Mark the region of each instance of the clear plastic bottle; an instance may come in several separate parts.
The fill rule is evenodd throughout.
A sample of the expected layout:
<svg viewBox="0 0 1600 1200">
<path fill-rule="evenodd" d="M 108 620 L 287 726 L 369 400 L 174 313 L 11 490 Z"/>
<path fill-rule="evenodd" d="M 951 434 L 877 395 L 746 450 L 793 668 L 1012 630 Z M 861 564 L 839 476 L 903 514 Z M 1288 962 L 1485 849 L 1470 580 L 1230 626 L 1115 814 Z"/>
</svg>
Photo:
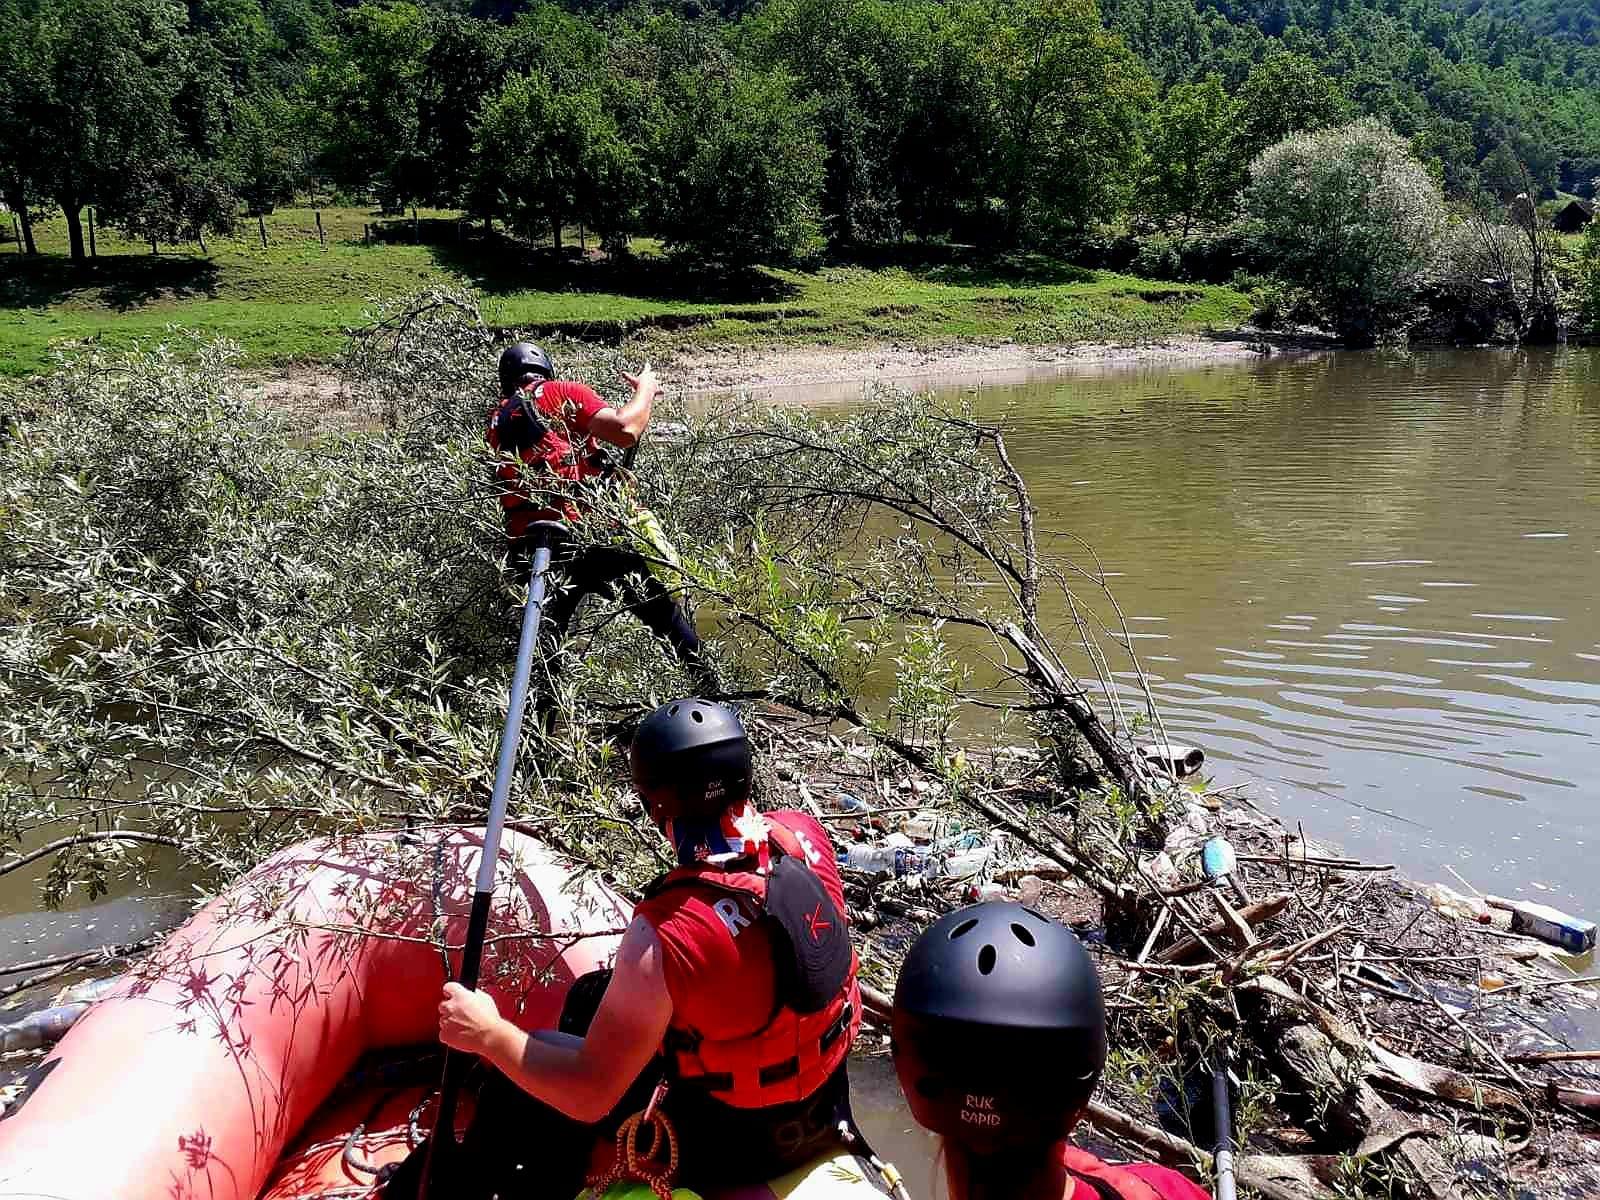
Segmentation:
<svg viewBox="0 0 1600 1200">
<path fill-rule="evenodd" d="M 923 856 L 913 850 L 880 844 L 859 843 L 850 847 L 845 858 L 845 865 L 852 869 L 867 872 L 888 872 L 898 877 L 920 873 L 923 866 Z"/>
</svg>

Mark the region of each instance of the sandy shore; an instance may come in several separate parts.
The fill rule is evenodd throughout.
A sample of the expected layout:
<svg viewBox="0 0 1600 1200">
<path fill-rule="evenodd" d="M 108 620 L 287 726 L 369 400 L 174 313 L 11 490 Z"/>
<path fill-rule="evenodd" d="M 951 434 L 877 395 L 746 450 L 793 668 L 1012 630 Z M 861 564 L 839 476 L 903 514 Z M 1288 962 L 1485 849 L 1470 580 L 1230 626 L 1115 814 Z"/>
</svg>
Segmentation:
<svg viewBox="0 0 1600 1200">
<path fill-rule="evenodd" d="M 746 391 L 779 394 L 796 388 L 844 397 L 857 393 L 864 383 L 891 381 L 907 387 L 925 383 L 1004 382 L 1067 370 L 1103 370 L 1229 361 L 1259 357 L 1264 351 L 1263 343 L 1238 335 L 1216 336 L 1193 335 L 1137 344 L 1086 343 L 1070 345 L 966 344 L 932 347 L 892 346 L 768 346 L 712 351 L 689 351 L 675 358 L 663 374 L 682 392 Z"/>
<path fill-rule="evenodd" d="M 1088 343 L 1057 345 L 967 343 L 928 347 L 888 345 L 826 346 L 769 345 L 723 349 L 686 349 L 659 366 L 668 390 L 684 394 L 748 392 L 776 400 L 801 403 L 851 399 L 870 383 L 889 382 L 905 387 L 1011 383 L 1066 372 L 1159 369 L 1247 360 L 1278 352 L 1308 353 L 1331 346 L 1312 338 L 1276 339 L 1270 343 L 1241 334 L 1189 335 L 1135 344 Z M 349 397 L 338 375 L 324 366 L 295 366 L 265 370 L 248 377 L 247 394 L 272 407 L 326 414 L 349 408 Z"/>
</svg>

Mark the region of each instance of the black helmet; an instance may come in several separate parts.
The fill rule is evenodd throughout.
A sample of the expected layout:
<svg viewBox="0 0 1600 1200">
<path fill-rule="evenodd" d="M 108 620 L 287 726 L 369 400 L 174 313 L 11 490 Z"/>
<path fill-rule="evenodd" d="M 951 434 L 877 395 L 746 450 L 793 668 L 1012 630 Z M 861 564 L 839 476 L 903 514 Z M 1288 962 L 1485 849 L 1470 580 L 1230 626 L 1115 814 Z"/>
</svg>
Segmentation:
<svg viewBox="0 0 1600 1200">
<path fill-rule="evenodd" d="M 1097 971 L 1087 952 L 1070 929 L 1019 904 L 999 901 L 976 904 L 948 914 L 927 929 L 907 954 L 895 989 L 891 1047 L 899 1081 L 915 1120 L 976 1154 L 1037 1147 L 1062 1140 L 1081 1116 L 1100 1078 L 1107 1052 L 1104 1007 Z"/>
<path fill-rule="evenodd" d="M 509 396 L 524 383 L 528 376 L 541 376 L 546 380 L 554 378 L 554 366 L 548 354 L 540 347 L 528 342 L 519 342 L 506 347 L 501 354 L 498 367 L 500 386 L 503 395 Z"/>
<path fill-rule="evenodd" d="M 752 760 L 748 737 L 739 715 L 730 707 L 691 697 L 660 706 L 641 723 L 631 743 L 630 760 L 633 783 L 656 824 L 681 816 L 697 819 L 711 818 L 745 802 L 750 795 Z"/>
</svg>

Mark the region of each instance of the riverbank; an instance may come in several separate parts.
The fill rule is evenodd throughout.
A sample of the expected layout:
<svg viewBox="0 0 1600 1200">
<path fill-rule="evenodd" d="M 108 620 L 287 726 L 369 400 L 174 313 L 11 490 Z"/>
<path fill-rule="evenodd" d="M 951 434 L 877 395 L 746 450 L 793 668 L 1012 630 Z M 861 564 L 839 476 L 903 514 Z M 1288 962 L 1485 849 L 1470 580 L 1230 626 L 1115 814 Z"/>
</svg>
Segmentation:
<svg viewBox="0 0 1600 1200">
<path fill-rule="evenodd" d="M 853 399 L 872 384 L 885 383 L 908 389 L 1012 385 L 1077 371 L 1097 373 L 1148 368 L 1174 368 L 1247 361 L 1271 354 L 1313 354 L 1338 348 L 1333 340 L 1306 335 L 1267 341 L 1254 333 L 1178 335 L 1145 341 L 1044 344 L 966 342 L 923 347 L 889 344 L 800 346 L 780 344 L 739 347 L 674 349 L 659 342 L 629 341 L 622 350 L 641 359 L 653 355 L 669 394 L 684 396 L 747 393 L 782 403 L 814 403 Z M 333 368 L 320 365 L 292 365 L 246 370 L 243 393 L 256 402 L 335 425 L 357 418 L 348 387 Z"/>
<path fill-rule="evenodd" d="M 1136 344 L 1237 329 L 1252 311 L 1248 298 L 1230 287 L 1161 281 L 1081 267 L 1037 254 L 985 259 L 944 247 L 909 248 L 871 262 L 725 270 L 691 267 L 663 258 L 654 242 L 636 238 L 631 256 L 612 260 L 595 253 L 558 254 L 428 212 L 415 241 L 407 240 L 407 222 L 394 222 L 393 240 L 368 240 L 375 215 L 360 209 L 283 209 L 207 248 L 164 248 L 158 256 L 103 230 L 97 259 L 79 267 L 66 261 L 59 220 L 39 224 L 40 257 L 0 256 L 0 374 L 23 376 L 47 369 L 52 346 L 87 340 L 112 348 L 169 337 L 173 327 L 237 341 L 250 367 L 330 364 L 374 299 L 430 288 L 470 288 L 481 295 L 485 320 L 498 331 L 616 343 L 635 339 L 654 353 L 725 357 L 782 347 L 826 354 L 841 346 L 882 345 L 922 354 L 975 344 L 1048 348 L 1086 343 Z"/>
</svg>

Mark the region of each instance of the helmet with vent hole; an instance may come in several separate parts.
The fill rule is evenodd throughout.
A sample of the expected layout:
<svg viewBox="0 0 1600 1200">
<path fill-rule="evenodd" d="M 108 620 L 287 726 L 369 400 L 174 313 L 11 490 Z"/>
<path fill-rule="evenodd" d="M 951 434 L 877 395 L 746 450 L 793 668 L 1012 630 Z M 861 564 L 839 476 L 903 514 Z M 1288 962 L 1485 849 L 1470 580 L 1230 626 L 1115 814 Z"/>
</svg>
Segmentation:
<svg viewBox="0 0 1600 1200">
<path fill-rule="evenodd" d="M 1107 1054 L 1104 1005 L 1094 962 L 1070 929 L 1020 904 L 996 901 L 974 905 L 950 913 L 926 930 L 907 954 L 895 989 L 892 1024 L 892 1052 L 899 1080 L 914 1117 L 920 1124 L 978 1154 L 1046 1145 L 1064 1138 L 1081 1116 L 1099 1080 Z"/>
<path fill-rule="evenodd" d="M 747 801 L 751 790 L 752 759 L 748 735 L 736 711 L 728 706 L 688 697 L 659 707 L 641 723 L 631 744 L 630 761 L 633 783 L 656 824 L 681 817 L 695 820 L 712 818 Z"/>
</svg>

